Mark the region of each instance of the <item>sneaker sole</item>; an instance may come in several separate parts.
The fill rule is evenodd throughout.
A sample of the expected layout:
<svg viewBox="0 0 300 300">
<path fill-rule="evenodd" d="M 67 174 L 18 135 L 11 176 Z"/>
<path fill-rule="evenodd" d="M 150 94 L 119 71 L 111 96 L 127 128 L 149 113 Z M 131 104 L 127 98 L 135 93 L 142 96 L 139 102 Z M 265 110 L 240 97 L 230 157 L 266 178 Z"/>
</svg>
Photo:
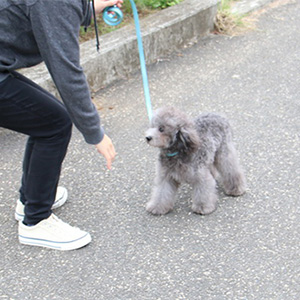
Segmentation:
<svg viewBox="0 0 300 300">
<path fill-rule="evenodd" d="M 73 241 L 65 242 L 58 242 L 40 239 L 31 238 L 20 235 L 19 236 L 19 241 L 21 244 L 49 248 L 63 251 L 79 249 L 87 245 L 91 242 L 91 237 L 89 233 L 86 233 L 85 235 L 78 239 Z"/>
<path fill-rule="evenodd" d="M 61 197 L 55 201 L 52 207 L 52 209 L 55 209 L 61 207 L 66 201 L 68 197 L 68 193 L 66 189 L 65 190 L 65 191 Z M 18 221 L 23 221 L 23 220 L 25 216 L 21 214 L 20 214 L 15 211 L 15 220 Z"/>
</svg>

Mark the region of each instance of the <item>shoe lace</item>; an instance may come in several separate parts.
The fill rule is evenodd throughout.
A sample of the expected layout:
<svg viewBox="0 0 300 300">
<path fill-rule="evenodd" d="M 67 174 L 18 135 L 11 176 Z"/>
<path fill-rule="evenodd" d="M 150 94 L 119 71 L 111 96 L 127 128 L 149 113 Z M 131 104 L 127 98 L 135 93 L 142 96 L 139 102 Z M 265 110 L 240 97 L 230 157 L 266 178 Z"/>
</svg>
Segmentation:
<svg viewBox="0 0 300 300">
<path fill-rule="evenodd" d="M 50 227 L 57 231 L 61 231 L 62 229 L 67 230 L 81 231 L 80 230 L 78 227 L 74 227 L 63 221 L 56 216 L 57 215 L 52 214 L 51 217 L 51 222 L 49 219 L 48 226 Z"/>
</svg>

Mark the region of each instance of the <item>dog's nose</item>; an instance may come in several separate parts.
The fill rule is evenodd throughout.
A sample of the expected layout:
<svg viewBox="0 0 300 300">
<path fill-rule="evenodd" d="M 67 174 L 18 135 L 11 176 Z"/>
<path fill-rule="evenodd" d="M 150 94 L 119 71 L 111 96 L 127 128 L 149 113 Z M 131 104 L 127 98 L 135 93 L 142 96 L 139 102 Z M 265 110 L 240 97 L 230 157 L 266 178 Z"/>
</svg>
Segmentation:
<svg viewBox="0 0 300 300">
<path fill-rule="evenodd" d="M 149 142 L 153 139 L 152 138 L 151 136 L 147 136 L 146 138 L 147 142 Z"/>
</svg>

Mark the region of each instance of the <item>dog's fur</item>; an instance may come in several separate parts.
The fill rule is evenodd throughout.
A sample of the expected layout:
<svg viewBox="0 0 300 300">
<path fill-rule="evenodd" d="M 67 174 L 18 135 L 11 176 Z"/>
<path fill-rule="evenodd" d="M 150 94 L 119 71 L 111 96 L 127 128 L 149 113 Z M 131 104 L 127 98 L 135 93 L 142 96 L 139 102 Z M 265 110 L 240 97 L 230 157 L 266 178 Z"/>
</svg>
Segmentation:
<svg viewBox="0 0 300 300">
<path fill-rule="evenodd" d="M 180 183 L 190 183 L 193 189 L 192 198 L 192 209 L 195 213 L 204 214 L 212 213 L 216 209 L 217 201 L 216 179 L 219 174 L 225 194 L 233 196 L 237 196 L 241 195 L 245 192 L 246 186 L 244 174 L 238 160 L 237 152 L 233 144 L 231 127 L 226 119 L 218 114 L 212 113 L 202 114 L 194 120 L 190 120 L 188 116 L 173 107 L 165 107 L 157 110 L 152 118 L 150 127 L 146 133 L 146 139 L 149 145 L 160 148 L 160 152 L 157 166 L 156 175 L 152 196 L 146 207 L 147 211 L 153 214 L 165 214 L 172 210 L 175 200 L 175 195 Z"/>
</svg>

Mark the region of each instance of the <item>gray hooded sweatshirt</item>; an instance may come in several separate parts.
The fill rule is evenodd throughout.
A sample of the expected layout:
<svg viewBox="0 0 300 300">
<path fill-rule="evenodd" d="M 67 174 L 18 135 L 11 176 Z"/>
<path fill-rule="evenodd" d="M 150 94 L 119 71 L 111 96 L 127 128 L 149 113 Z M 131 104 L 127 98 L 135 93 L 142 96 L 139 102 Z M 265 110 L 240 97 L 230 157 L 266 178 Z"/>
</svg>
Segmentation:
<svg viewBox="0 0 300 300">
<path fill-rule="evenodd" d="M 81 25 L 90 23 L 92 10 L 88 9 L 87 0 L 0 0 L 0 82 L 6 79 L 10 71 L 34 66 L 44 61 L 73 122 L 83 135 L 87 143 L 96 144 L 102 140 L 104 133 L 100 126 L 100 118 L 92 102 L 87 81 L 80 64 L 79 31 Z"/>
</svg>

